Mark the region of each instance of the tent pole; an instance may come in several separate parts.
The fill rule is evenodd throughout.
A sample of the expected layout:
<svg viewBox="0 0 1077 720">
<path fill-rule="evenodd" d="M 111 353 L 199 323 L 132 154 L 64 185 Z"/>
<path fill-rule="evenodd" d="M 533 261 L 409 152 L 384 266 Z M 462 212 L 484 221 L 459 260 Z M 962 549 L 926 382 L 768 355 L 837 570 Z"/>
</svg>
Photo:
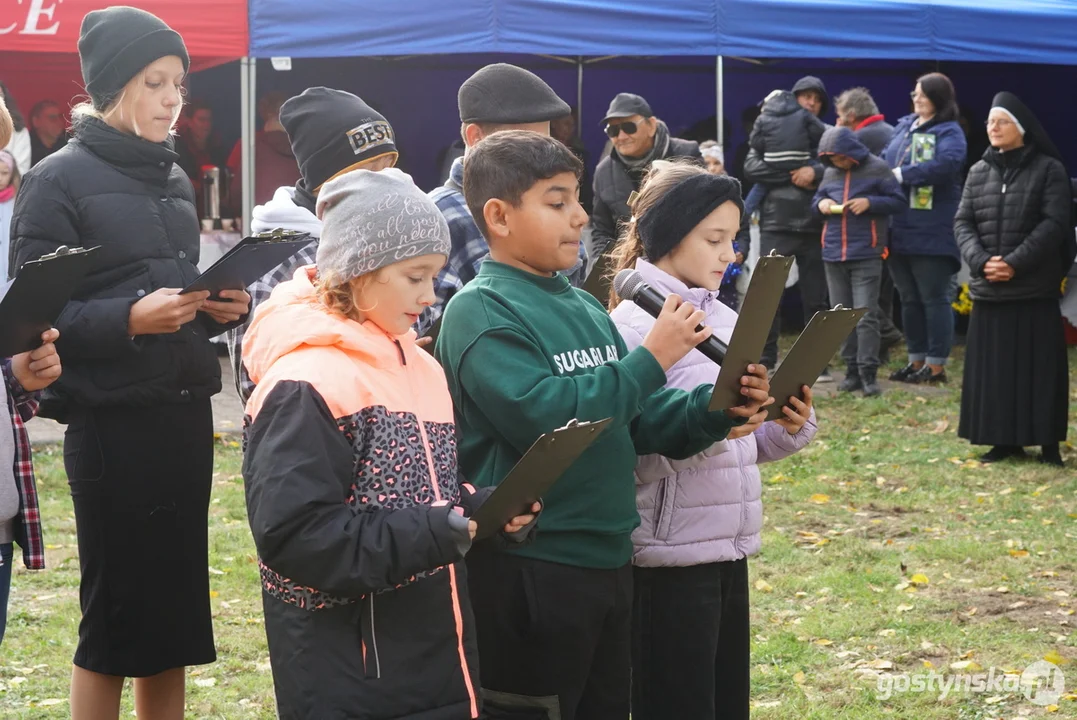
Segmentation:
<svg viewBox="0 0 1077 720">
<path fill-rule="evenodd" d="M 583 87 L 584 65 L 582 56 L 577 59 L 577 101 L 576 105 L 577 109 L 577 133 L 582 127 L 582 121 Z"/>
<path fill-rule="evenodd" d="M 241 168 L 242 204 L 243 235 L 247 236 L 251 234 L 252 211 L 254 206 L 255 192 L 255 142 L 257 102 L 256 95 L 256 58 L 244 57 L 241 61 L 241 134 L 243 164 Z"/>
<path fill-rule="evenodd" d="M 718 55 L 716 59 L 716 92 L 717 96 L 716 103 L 716 139 L 718 143 L 724 150 L 726 140 L 724 137 L 724 71 L 723 56 Z"/>
</svg>

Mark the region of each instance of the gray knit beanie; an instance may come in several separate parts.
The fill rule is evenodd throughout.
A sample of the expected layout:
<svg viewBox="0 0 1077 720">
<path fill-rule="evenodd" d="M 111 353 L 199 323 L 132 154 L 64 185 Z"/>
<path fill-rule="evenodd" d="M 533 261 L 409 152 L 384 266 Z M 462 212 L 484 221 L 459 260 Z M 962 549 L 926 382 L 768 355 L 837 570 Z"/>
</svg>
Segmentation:
<svg viewBox="0 0 1077 720">
<path fill-rule="evenodd" d="M 451 243 L 447 222 L 432 200 L 416 186 L 410 176 L 395 168 L 376 172 L 361 170 L 352 171 L 326 183 L 318 194 L 317 215 L 324 223 L 315 262 L 320 272 L 332 273 L 343 283 L 399 261 L 431 254 L 449 255 Z"/>
</svg>

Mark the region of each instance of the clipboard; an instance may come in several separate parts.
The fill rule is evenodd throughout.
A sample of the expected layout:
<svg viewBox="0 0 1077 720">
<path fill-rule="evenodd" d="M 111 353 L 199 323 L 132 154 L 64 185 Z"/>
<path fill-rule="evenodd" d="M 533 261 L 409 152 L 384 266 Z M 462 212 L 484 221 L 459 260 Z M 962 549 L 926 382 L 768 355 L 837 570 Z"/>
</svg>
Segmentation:
<svg viewBox="0 0 1077 720">
<path fill-rule="evenodd" d="M 56 252 L 24 264 L 6 290 L 0 303 L 0 357 L 8 357 L 35 349 L 41 345 L 40 334 L 51 328 L 84 278 L 94 267 L 97 247 L 86 249 L 61 246 Z"/>
<path fill-rule="evenodd" d="M 528 451 L 498 485 L 496 489 L 470 518 L 478 524 L 476 539 L 483 539 L 496 533 L 515 516 L 528 513 L 532 504 L 542 498 L 562 475 L 599 436 L 612 421 L 612 417 L 600 421 L 580 423 L 574 420 L 564 427 L 540 436 Z"/>
<path fill-rule="evenodd" d="M 868 309 L 844 309 L 839 306 L 834 309 L 816 313 L 775 372 L 770 382 L 770 395 L 776 400 L 768 409 L 767 421 L 782 418 L 781 408 L 788 404 L 788 397 L 801 395 L 800 388 L 805 385 L 814 386 L 820 374 L 829 363 L 843 342 L 854 329 L 861 318 L 867 313 Z"/>
<path fill-rule="evenodd" d="M 793 259 L 773 254 L 759 258 L 752 272 L 750 283 L 728 346 L 727 352 L 712 393 L 709 410 L 714 411 L 726 409 L 742 404 L 744 399 L 740 392 L 742 377 L 748 365 L 758 363 L 779 306 Z"/>
<path fill-rule="evenodd" d="M 582 288 L 598 300 L 605 308 L 608 304 L 612 280 L 611 274 L 613 263 L 613 256 L 608 252 L 603 252 L 599 257 L 584 281 Z"/>
<path fill-rule="evenodd" d="M 279 230 L 263 233 L 243 239 L 197 278 L 182 290 L 180 294 L 210 290 L 212 298 L 218 296 L 221 291 L 227 289 L 240 290 L 244 289 L 278 266 L 305 246 L 313 241 L 309 233 Z"/>
</svg>

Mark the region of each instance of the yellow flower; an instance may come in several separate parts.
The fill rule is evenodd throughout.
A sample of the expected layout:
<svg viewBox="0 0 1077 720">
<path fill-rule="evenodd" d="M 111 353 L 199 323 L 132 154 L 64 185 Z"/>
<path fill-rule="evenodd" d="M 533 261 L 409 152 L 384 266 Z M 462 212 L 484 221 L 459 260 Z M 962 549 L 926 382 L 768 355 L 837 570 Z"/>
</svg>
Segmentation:
<svg viewBox="0 0 1077 720">
<path fill-rule="evenodd" d="M 972 308 L 972 302 L 969 296 L 969 289 L 967 283 L 963 283 L 960 288 L 960 292 L 958 298 L 951 304 L 954 310 L 961 315 L 970 315 Z"/>
</svg>

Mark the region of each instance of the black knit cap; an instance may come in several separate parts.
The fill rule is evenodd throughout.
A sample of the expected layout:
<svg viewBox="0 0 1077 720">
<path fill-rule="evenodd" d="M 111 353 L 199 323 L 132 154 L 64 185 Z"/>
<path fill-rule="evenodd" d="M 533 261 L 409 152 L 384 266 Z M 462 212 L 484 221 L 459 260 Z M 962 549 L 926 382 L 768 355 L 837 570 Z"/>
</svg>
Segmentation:
<svg viewBox="0 0 1077 720">
<path fill-rule="evenodd" d="M 465 81 L 458 91 L 458 104 L 461 123 L 520 124 L 543 122 L 566 116 L 571 113 L 571 108 L 541 78 L 527 70 L 510 64 L 498 63 L 482 68 Z"/>
<path fill-rule="evenodd" d="M 673 250 L 700 222 L 725 202 L 731 201 L 743 212 L 744 207 L 740 182 L 730 176 L 701 173 L 686 178 L 672 188 L 636 220 L 637 231 L 647 259 L 651 262 L 656 262 Z"/>
<path fill-rule="evenodd" d="M 104 111 L 132 78 L 148 65 L 163 57 L 174 55 L 181 58 L 185 72 L 189 69 L 190 59 L 181 36 L 155 15 L 133 7 L 115 6 L 87 13 L 82 22 L 78 46 L 84 83 L 96 110 Z"/>
<path fill-rule="evenodd" d="M 393 155 L 394 165 L 398 154 L 393 129 L 385 118 L 361 99 L 349 92 L 323 87 L 313 87 L 286 101 L 281 107 L 280 120 L 289 137 L 292 149 L 300 168 L 305 186 L 311 193 L 335 175 L 361 162 L 385 155 Z"/>
</svg>

